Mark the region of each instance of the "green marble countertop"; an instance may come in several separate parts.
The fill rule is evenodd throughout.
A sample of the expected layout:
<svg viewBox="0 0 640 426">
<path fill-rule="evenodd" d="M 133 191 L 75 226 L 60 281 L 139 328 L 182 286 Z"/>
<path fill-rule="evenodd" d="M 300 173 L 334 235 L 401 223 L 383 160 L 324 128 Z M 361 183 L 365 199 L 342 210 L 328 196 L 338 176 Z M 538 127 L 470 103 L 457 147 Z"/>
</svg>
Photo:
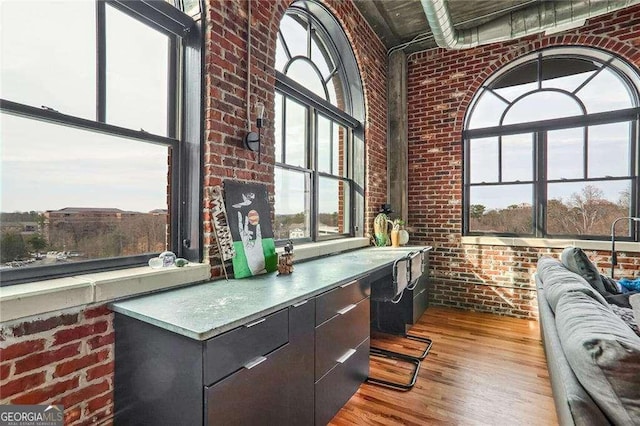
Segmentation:
<svg viewBox="0 0 640 426">
<path fill-rule="evenodd" d="M 110 308 L 117 312 L 197 340 L 207 339 L 324 292 L 364 275 L 374 272 L 391 265 L 394 260 L 410 252 L 425 247 L 411 246 L 397 247 L 372 247 L 334 255 L 296 264 L 293 274 L 279 276 L 276 272 L 238 280 L 218 280 L 111 303 Z"/>
</svg>

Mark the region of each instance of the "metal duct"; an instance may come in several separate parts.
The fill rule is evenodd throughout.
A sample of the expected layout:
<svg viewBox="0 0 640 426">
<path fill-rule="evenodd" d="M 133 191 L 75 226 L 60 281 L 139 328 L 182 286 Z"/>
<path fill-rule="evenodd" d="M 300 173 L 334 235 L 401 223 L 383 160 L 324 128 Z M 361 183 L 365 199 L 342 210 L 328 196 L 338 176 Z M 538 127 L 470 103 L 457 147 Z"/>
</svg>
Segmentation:
<svg viewBox="0 0 640 426">
<path fill-rule="evenodd" d="M 458 30 L 454 28 L 446 0 L 420 0 L 435 40 L 438 46 L 449 49 L 461 49 L 470 48 L 485 44 L 510 40 L 544 31 L 551 32 L 558 32 L 578 27 L 584 24 L 584 20 L 640 3 L 640 0 L 585 0 L 545 1 L 523 9 L 511 12 L 503 16 L 489 22 L 470 29 Z"/>
</svg>

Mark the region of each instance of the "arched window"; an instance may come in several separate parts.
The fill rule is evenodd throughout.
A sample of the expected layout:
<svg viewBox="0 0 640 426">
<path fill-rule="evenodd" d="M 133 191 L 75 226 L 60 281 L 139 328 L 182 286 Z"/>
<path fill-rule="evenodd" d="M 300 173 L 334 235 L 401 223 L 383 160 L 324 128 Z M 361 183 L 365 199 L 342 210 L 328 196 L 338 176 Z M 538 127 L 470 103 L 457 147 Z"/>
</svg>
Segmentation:
<svg viewBox="0 0 640 426">
<path fill-rule="evenodd" d="M 362 235 L 364 216 L 364 144 L 362 126 L 364 108 L 361 82 L 354 56 L 346 36 L 333 16 L 320 4 L 314 1 L 297 1 L 291 5 L 281 21 L 276 50 L 275 143 L 275 239 L 314 240 Z"/>
<path fill-rule="evenodd" d="M 616 217 L 637 216 L 639 208 L 638 157 L 638 130 L 640 78 L 635 70 L 619 58 L 599 50 L 581 47 L 563 47 L 546 49 L 521 58 L 505 67 L 489 78 L 476 95 L 467 113 L 464 136 L 464 230 L 466 234 L 518 235 L 523 236 L 597 238 L 610 235 L 611 224 Z M 640 230 L 626 224 L 615 229 L 619 237 L 637 241 Z"/>
</svg>

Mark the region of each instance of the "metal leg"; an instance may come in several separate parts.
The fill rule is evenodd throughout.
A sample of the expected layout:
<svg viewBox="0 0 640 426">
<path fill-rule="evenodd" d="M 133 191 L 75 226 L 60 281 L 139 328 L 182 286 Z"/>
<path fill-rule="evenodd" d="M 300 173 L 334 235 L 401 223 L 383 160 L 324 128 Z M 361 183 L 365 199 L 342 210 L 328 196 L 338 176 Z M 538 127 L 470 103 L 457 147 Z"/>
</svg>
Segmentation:
<svg viewBox="0 0 640 426">
<path fill-rule="evenodd" d="M 431 339 L 424 337 L 415 335 L 407 334 L 404 336 L 408 339 L 417 341 L 427 343 L 427 345 L 425 349 L 421 355 L 417 357 L 418 359 L 423 360 L 425 359 L 429 352 L 431 348 L 433 343 Z"/>
<path fill-rule="evenodd" d="M 402 391 L 409 391 L 416 383 L 421 361 L 415 357 L 410 356 L 394 352 L 372 347 L 370 350 L 370 356 L 394 359 L 413 364 L 415 368 L 408 383 L 393 382 L 391 381 L 370 377 L 367 378 L 367 382 L 370 383 L 383 386 Z"/>
</svg>

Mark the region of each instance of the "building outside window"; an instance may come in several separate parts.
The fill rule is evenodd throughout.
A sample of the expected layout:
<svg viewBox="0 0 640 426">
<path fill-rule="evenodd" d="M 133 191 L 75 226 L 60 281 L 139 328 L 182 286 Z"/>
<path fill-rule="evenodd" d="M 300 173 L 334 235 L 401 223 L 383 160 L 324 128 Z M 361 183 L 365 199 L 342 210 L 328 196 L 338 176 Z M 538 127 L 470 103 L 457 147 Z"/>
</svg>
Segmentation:
<svg viewBox="0 0 640 426">
<path fill-rule="evenodd" d="M 299 1 L 290 7 L 281 21 L 276 50 L 275 141 L 275 217 L 274 232 L 276 240 L 315 240 L 361 235 L 364 212 L 364 146 L 362 124 L 362 92 L 359 74 L 346 36 L 330 13 L 317 3 Z"/>
<path fill-rule="evenodd" d="M 608 237 L 614 218 L 637 215 L 639 210 L 638 150 L 639 77 L 631 67 L 619 58 L 595 49 L 572 47 L 546 49 L 524 57 L 507 66 L 488 79 L 476 95 L 467 114 L 464 139 L 464 230 L 467 235 L 491 234 L 542 237 L 574 237 L 592 239 Z M 638 241 L 640 230 L 626 222 L 615 229 L 619 238 Z"/>
<path fill-rule="evenodd" d="M 194 73 L 199 82 L 200 64 L 184 60 L 187 49 L 199 49 L 198 32 L 193 20 L 168 3 L 81 1 L 39 2 L 36 8 L 29 2 L 3 2 L 1 15 L 0 112 L 2 151 L 2 194 L 0 207 L 2 228 L 2 285 L 116 267 L 145 264 L 148 258 L 168 249 L 197 260 L 199 242 L 194 240 L 195 253 L 182 248 L 184 234 L 197 228 L 197 224 L 179 220 L 181 189 L 198 183 L 199 167 L 184 163 L 182 152 L 199 147 L 200 135 L 184 128 L 186 110 L 195 101 L 182 97 L 186 74 Z M 24 29 L 25 17 L 29 17 L 29 32 Z M 36 224 L 26 232 L 23 223 Z"/>
</svg>

